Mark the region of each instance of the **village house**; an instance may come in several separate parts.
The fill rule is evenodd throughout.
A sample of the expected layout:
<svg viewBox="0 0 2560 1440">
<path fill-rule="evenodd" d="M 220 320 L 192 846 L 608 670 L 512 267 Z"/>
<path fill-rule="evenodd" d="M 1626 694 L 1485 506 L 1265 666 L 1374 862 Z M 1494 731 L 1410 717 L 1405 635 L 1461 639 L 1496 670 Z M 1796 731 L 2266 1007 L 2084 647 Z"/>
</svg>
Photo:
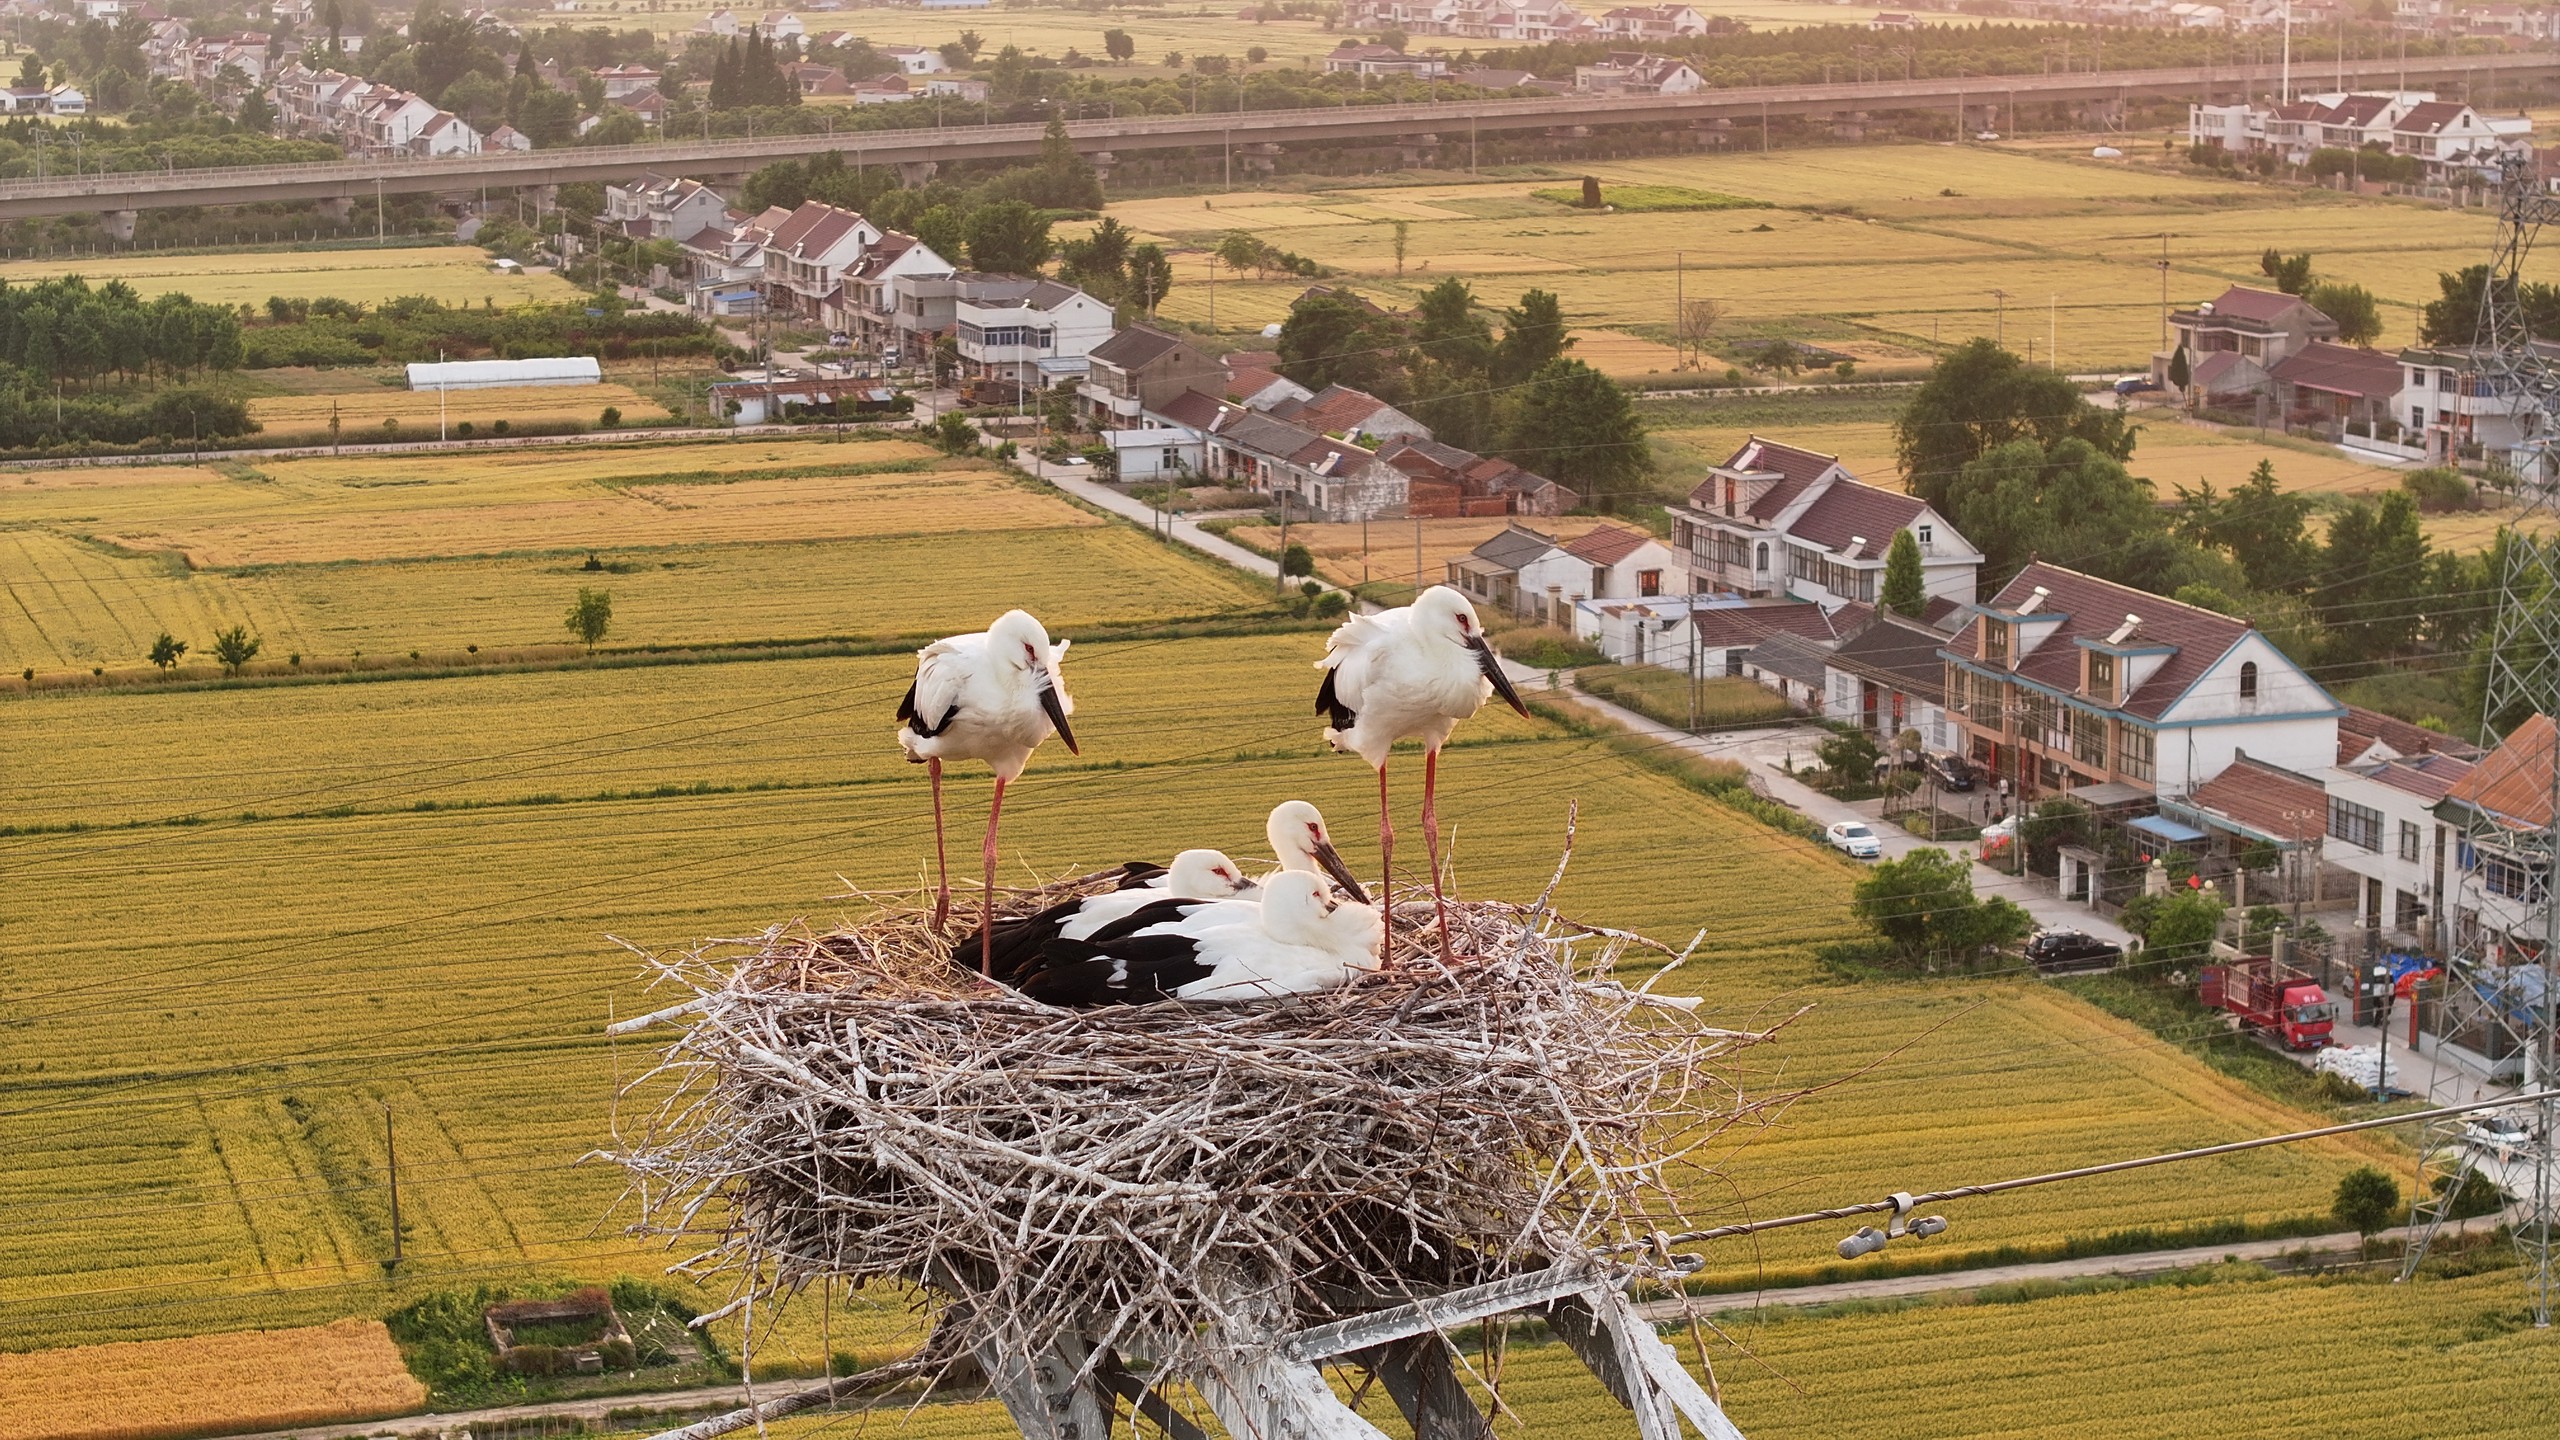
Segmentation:
<svg viewBox="0 0 2560 1440">
<path fill-rule="evenodd" d="M 2380 442 L 2399 432 L 2396 402 L 2404 384 L 2401 361 L 2391 353 L 2315 340 L 2268 369 L 2273 394 L 2287 429 L 2337 443 Z"/>
<path fill-rule="evenodd" d="M 693 180 L 649 174 L 627 185 L 607 185 L 603 218 L 627 238 L 685 240 L 719 224 L 729 211 L 726 201 L 717 193 Z"/>
<path fill-rule="evenodd" d="M 1306 519 L 1352 521 L 1374 518 L 1406 503 L 1406 478 L 1369 449 L 1193 390 L 1173 399 L 1150 417 L 1197 434 L 1203 442 L 1199 473 L 1208 480 L 1286 498 Z"/>
<path fill-rule="evenodd" d="M 1576 66 L 1574 88 L 1584 93 L 1642 95 L 1673 95 L 1694 93 L 1705 88 L 1705 80 L 1693 66 L 1678 57 L 1626 52 L 1609 53 L 1600 64 Z"/>
<path fill-rule="evenodd" d="M 1086 379 L 1077 387 L 1084 415 L 1095 430 L 1162 429 L 1146 421 L 1146 412 L 1163 406 L 1189 390 L 1212 392 L 1223 389 L 1229 377 L 1225 365 L 1179 336 L 1143 323 L 1125 329 L 1088 353 Z"/>
<path fill-rule="evenodd" d="M 1439 78 L 1447 72 L 1445 62 L 1436 56 L 1410 55 L 1384 45 L 1360 43 L 1346 40 L 1323 58 L 1326 73 L 1346 73 L 1367 76 L 1400 75 L 1426 79 Z"/>
<path fill-rule="evenodd" d="M 1649 600 L 1667 594 L 1665 576 L 1675 574 L 1673 552 L 1653 537 L 1619 526 L 1602 526 L 1570 540 L 1561 540 L 1515 521 L 1466 555 L 1446 562 L 1447 582 L 1478 604 L 1521 618 L 1561 626 L 1571 624 L 1585 600 Z"/>
<path fill-rule="evenodd" d="M 1371 394 L 1338 383 L 1305 398 L 1286 397 L 1270 405 L 1267 413 L 1314 431 L 1353 439 L 1372 445 L 1395 439 L 1431 439 L 1430 428 Z"/>
<path fill-rule="evenodd" d="M 2204 397 L 2256 394 L 2268 385 L 2270 368 L 2315 341 L 2335 341 L 2339 329 L 2334 321 L 2300 297 L 2243 286 L 2231 286 L 2214 300 L 2171 313 L 2171 348 L 2154 356 L 2153 378 L 2172 391 L 2170 372 L 2175 357 L 2183 351 L 2188 369 L 2187 388 Z"/>
<path fill-rule="evenodd" d="M 1435 518 L 1511 515 L 1551 516 L 1564 513 L 1580 502 L 1577 493 L 1505 459 L 1485 456 L 1424 438 L 1403 438 L 1389 442 L 1379 451 L 1382 459 L 1408 477 L 1407 514 Z"/>
<path fill-rule="evenodd" d="M 1039 279 L 1014 298 L 958 299 L 954 314 L 954 334 L 964 376 L 1005 381 L 1029 391 L 1045 390 L 1058 382 L 1081 378 L 1087 372 L 1087 355 L 1114 335 L 1114 308 L 1073 286 Z"/>
<path fill-rule="evenodd" d="M 885 44 L 875 47 L 881 55 L 898 66 L 903 73 L 910 75 L 938 74 L 948 71 L 949 67 L 939 51 L 930 47 L 908 44 Z"/>
<path fill-rule="evenodd" d="M 2539 473 L 2548 460 L 2541 451 L 2539 412 L 2518 414 L 2511 395 L 2501 394 L 2494 376 L 2483 373 L 2483 355 L 2470 347 L 2419 347 L 2401 350 L 2396 361 L 2405 378 L 2393 402 L 2393 414 L 2404 426 L 2399 437 L 2415 456 L 2445 463 L 2496 461 L 2523 474 Z M 2534 347 L 2547 363 L 2560 360 L 2560 344 L 2536 340 Z"/>
<path fill-rule="evenodd" d="M 1651 40 L 1705 36 L 1711 29 L 1709 20 L 1695 9 L 1685 6 L 1615 7 L 1603 13 L 1595 23 L 1604 36 L 1614 39 Z"/>
<path fill-rule="evenodd" d="M 635 63 L 606 66 L 593 72 L 602 84 L 605 98 L 609 101 L 623 100 L 641 90 L 658 88 L 663 80 L 662 72 L 652 67 Z"/>
<path fill-rule="evenodd" d="M 1970 617 L 1944 649 L 1948 708 L 1959 718 L 1969 758 L 2014 785 L 2022 802 L 2118 781 L 2161 799 L 2179 798 L 2221 772 L 2241 751 L 2296 772 L 2334 763 L 2342 706 L 2250 623 L 2042 562 L 2030 563 L 1990 601 L 1970 607 Z"/>
<path fill-rule="evenodd" d="M 946 303 L 930 314 L 920 299 L 910 308 L 902 308 L 908 282 L 926 278 L 947 283 L 956 271 L 952 264 L 915 237 L 898 232 L 886 232 L 846 274 L 838 309 L 830 315 L 830 326 L 847 334 L 857 347 L 894 366 L 919 356 L 930 343 L 929 336 L 950 325 L 952 305 L 946 283 Z"/>
<path fill-rule="evenodd" d="M 839 288 L 847 271 L 882 233 L 862 216 L 818 201 L 806 201 L 774 228 L 766 244 L 761 279 L 768 311 L 816 320 L 823 303 Z"/>
<path fill-rule="evenodd" d="M 1945 707 L 1946 665 L 1939 653 L 1949 636 L 1933 626 L 1882 610 L 1825 653 L 1824 712 L 1829 718 L 1852 721 L 1879 738 L 1887 748 L 1905 731 L 1918 731 L 1923 749 L 1932 752 L 1951 752 L 1958 743 L 1958 733 Z"/>
<path fill-rule="evenodd" d="M 1673 511 L 1674 544 L 1687 558 L 1689 591 L 1806 600 L 1830 605 L 1876 601 L 1894 534 L 1909 529 L 1921 552 L 1925 593 L 1953 605 L 1972 601 L 1982 557 L 1953 526 L 1922 501 L 1858 482 L 1836 458 L 1752 435 Z"/>
</svg>

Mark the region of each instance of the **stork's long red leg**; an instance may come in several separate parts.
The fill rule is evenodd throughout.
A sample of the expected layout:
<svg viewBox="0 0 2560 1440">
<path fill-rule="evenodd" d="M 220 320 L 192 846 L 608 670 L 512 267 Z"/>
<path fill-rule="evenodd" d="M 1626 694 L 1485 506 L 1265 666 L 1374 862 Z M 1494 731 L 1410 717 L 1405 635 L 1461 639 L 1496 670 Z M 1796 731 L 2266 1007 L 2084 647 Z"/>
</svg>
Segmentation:
<svg viewBox="0 0 2560 1440">
<path fill-rule="evenodd" d="M 927 764 L 932 792 L 936 843 L 938 887 L 936 904 L 933 915 L 933 927 L 938 932 L 946 922 L 950 903 L 950 890 L 947 855 L 944 836 L 944 817 L 942 793 L 942 761 L 937 757 L 928 757 Z"/>
<path fill-rule="evenodd" d="M 997 829 L 1006 782 L 1000 775 L 995 781 L 989 819 L 983 846 L 984 886 L 982 893 L 981 958 L 982 976 L 991 977 L 992 911 L 992 897 L 997 864 Z"/>
<path fill-rule="evenodd" d="M 1422 822 L 1431 874 L 1436 917 L 1438 923 L 1441 960 L 1445 966 L 1452 961 L 1439 849 L 1439 833 L 1435 809 L 1437 748 L 1426 749 Z"/>
<path fill-rule="evenodd" d="M 1392 924 L 1392 847 L 1393 833 L 1389 803 L 1386 765 L 1382 762 L 1378 768 L 1380 807 L 1380 837 L 1382 881 L 1379 893 L 1379 902 L 1382 918 Z"/>
</svg>

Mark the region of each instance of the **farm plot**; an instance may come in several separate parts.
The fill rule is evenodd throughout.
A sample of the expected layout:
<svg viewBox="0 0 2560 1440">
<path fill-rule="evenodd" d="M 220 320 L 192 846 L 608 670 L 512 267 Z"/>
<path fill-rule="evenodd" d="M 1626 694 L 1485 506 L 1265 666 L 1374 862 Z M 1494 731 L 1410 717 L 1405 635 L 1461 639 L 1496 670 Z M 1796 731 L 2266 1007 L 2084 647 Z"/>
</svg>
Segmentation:
<svg viewBox="0 0 2560 1440">
<path fill-rule="evenodd" d="M 331 297 L 374 304 L 397 297 L 424 296 L 449 304 L 479 305 L 490 300 L 501 306 L 572 299 L 578 288 L 548 273 L 494 274 L 484 251 L 464 246 L 412 246 L 339 250 L 162 254 L 0 262 L 0 279 L 16 284 L 74 273 L 95 284 L 120 280 L 147 297 L 175 291 L 205 303 L 261 305 L 268 297 Z"/>
<path fill-rule="evenodd" d="M 456 435 L 466 423 L 485 436 L 501 421 L 517 426 L 541 423 L 596 423 L 606 407 L 618 409 L 624 423 L 647 424 L 671 418 L 660 404 L 623 384 L 531 387 L 438 392 L 375 387 L 355 393 L 264 396 L 249 401 L 249 412 L 273 440 L 327 433 L 334 418 L 345 435 L 371 438 L 386 430 L 385 421 L 395 422 L 400 434 L 430 435 L 441 420 Z"/>
<path fill-rule="evenodd" d="M 1185 276 L 1223 229 L 1241 226 L 1338 271 L 1385 303 L 1404 304 L 1446 275 L 1469 279 L 1480 302 L 1499 308 L 1533 285 L 1553 290 L 1576 326 L 1662 340 L 1674 292 L 1721 302 L 1728 338 L 1775 334 L 1877 348 L 1868 358 L 1993 335 L 2074 369 L 2141 365 L 2158 341 L 2158 236 L 2171 235 L 2171 296 L 2192 301 L 2257 274 L 2256 255 L 2268 244 L 2315 249 L 2325 275 L 2365 282 L 2389 303 L 2393 339 L 2414 325 L 2415 305 L 2435 295 L 2435 272 L 2477 259 L 2468 242 L 2422 231 L 2425 213 L 2413 207 L 2116 166 L 2024 149 L 1885 145 L 1610 161 L 1592 168 L 1604 185 L 1674 187 L 1765 201 L 1786 209 L 1591 214 L 1534 197 L 1554 180 L 1505 178 L 1391 188 L 1347 186 L 1284 200 L 1267 191 L 1114 206 L 1123 223 L 1182 245 Z M 1218 284 L 1218 326 L 1231 332 L 1279 319 L 1296 288 L 1257 278 Z M 1166 314 L 1193 323 L 1207 321 L 1207 286 L 1184 283 L 1167 299 Z M 1406 260 L 1398 267 L 1390 217 L 1411 221 Z M 1396 217 L 1371 210 L 1392 203 L 1413 209 Z"/>
<path fill-rule="evenodd" d="M 14 1103 L 1 1123 L 0 1347 L 318 1320 L 386 1302 L 379 1115 L 389 1105 L 404 1137 L 405 1287 L 541 1271 L 605 1275 L 646 1261 L 605 1217 L 621 1188 L 609 1168 L 571 1164 L 614 1130 L 613 1078 L 633 1075 L 648 1044 L 600 1040 L 602 1023 L 655 1005 L 612 936 L 653 947 L 844 912 L 843 887 L 912 887 L 929 879 L 930 818 L 919 778 L 886 759 L 895 667 L 885 659 L 423 682 L 379 732 L 386 772 L 414 771 L 409 787 L 348 791 L 353 814 L 0 837 L 0 873 L 30 904 L 8 955 Z M 1641 769 L 1604 743 L 1488 715 L 1450 755 L 1442 800 L 1458 882 L 1468 894 L 1526 896 L 1553 870 L 1570 800 L 1581 803 L 1581 838 L 1559 905 L 1680 942 L 1706 928 L 1698 959 L 1663 983 L 1703 997 L 1717 1024 L 1763 1025 L 1816 1006 L 1739 1069 L 1749 1090 L 1777 1094 L 1839 1083 L 1726 1137 L 1685 1190 L 1694 1218 L 2048 1168 L 2295 1123 L 2149 1036 L 2030 985 L 1840 986 L 1807 960 L 1807 946 L 1843 935 L 1850 866 Z M 1269 804 L 1299 796 L 1323 806 L 1355 868 L 1373 869 L 1367 770 L 1319 750 L 1312 719 L 1272 697 L 1305 693 L 1313 635 L 1097 645 L 1071 658 L 1087 755 L 1048 751 L 1006 807 L 1009 876 L 1108 864 L 1198 838 L 1250 856 Z M 287 688 L 225 694 L 187 731 L 183 694 L 150 698 L 124 751 L 45 739 L 53 779 L 95 778 L 101 821 L 157 808 L 116 761 L 151 746 L 169 808 L 298 809 L 306 763 L 323 783 L 359 763 L 375 712 L 350 696 Z M 1968 1210 L 1955 1248 L 2055 1240 L 2141 1224 L 2316 1212 L 2356 1150 L 2342 1146 L 2223 1165 L 2167 1202 L 2128 1185 Z M 1712 1256 L 1720 1280 L 1804 1266 L 1831 1236 Z M 9 702 L 51 734 L 130 696 Z M 644 791 L 656 773 L 737 791 L 578 801 L 596 788 Z M 983 781 L 950 787 L 963 836 L 984 805 Z M 471 809 L 392 808 L 450 799 L 509 802 Z M 563 681 L 546 710 L 531 689 Z"/>
<path fill-rule="evenodd" d="M 246 1332 L 185 1340 L 67 1348 L 32 1354 L 0 1354 L 0 1440 L 156 1440 L 200 1434 L 360 1421 L 404 1413 L 425 1404 L 426 1390 L 410 1376 L 386 1330 L 379 1321 L 349 1319 L 307 1329 Z"/>
</svg>

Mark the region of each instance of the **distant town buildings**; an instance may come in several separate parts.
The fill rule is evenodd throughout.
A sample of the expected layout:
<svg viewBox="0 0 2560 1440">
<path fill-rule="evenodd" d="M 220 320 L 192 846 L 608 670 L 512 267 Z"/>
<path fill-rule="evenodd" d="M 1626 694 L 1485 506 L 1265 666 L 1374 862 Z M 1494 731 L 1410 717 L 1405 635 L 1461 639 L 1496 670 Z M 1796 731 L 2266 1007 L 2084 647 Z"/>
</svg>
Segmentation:
<svg viewBox="0 0 2560 1440">
<path fill-rule="evenodd" d="M 2529 116 L 2487 116 L 2464 102 L 2437 99 L 2432 92 L 2312 94 L 2276 106 L 2253 103 L 2189 106 L 2189 143 L 2244 155 L 2270 153 L 2293 165 L 2307 165 L 2316 151 L 2327 149 L 2354 153 L 2374 149 L 2418 161 L 2425 179 L 2442 184 L 2469 178 L 2494 180 L 2505 158 L 2531 158 L 2533 125 Z"/>
</svg>

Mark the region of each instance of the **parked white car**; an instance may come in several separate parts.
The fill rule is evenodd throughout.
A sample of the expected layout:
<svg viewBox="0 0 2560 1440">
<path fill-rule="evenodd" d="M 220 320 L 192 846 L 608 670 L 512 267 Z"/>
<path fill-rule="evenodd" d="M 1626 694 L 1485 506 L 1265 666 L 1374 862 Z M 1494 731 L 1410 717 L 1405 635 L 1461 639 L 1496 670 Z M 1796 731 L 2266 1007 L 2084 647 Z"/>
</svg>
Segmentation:
<svg viewBox="0 0 2560 1440">
<path fill-rule="evenodd" d="M 1835 848 L 1857 859 L 1875 859 L 1880 857 L 1882 852 L 1881 842 L 1872 829 L 1862 822 L 1844 821 L 1829 826 L 1825 833 L 1827 841 Z"/>
<path fill-rule="evenodd" d="M 2462 1132 L 2465 1142 L 2473 1149 L 2493 1155 L 2502 1162 L 2511 1161 L 2532 1147 L 2535 1138 L 2530 1123 L 2521 1116 L 2510 1112 L 2488 1111 L 2476 1113 L 2465 1121 Z"/>
</svg>

